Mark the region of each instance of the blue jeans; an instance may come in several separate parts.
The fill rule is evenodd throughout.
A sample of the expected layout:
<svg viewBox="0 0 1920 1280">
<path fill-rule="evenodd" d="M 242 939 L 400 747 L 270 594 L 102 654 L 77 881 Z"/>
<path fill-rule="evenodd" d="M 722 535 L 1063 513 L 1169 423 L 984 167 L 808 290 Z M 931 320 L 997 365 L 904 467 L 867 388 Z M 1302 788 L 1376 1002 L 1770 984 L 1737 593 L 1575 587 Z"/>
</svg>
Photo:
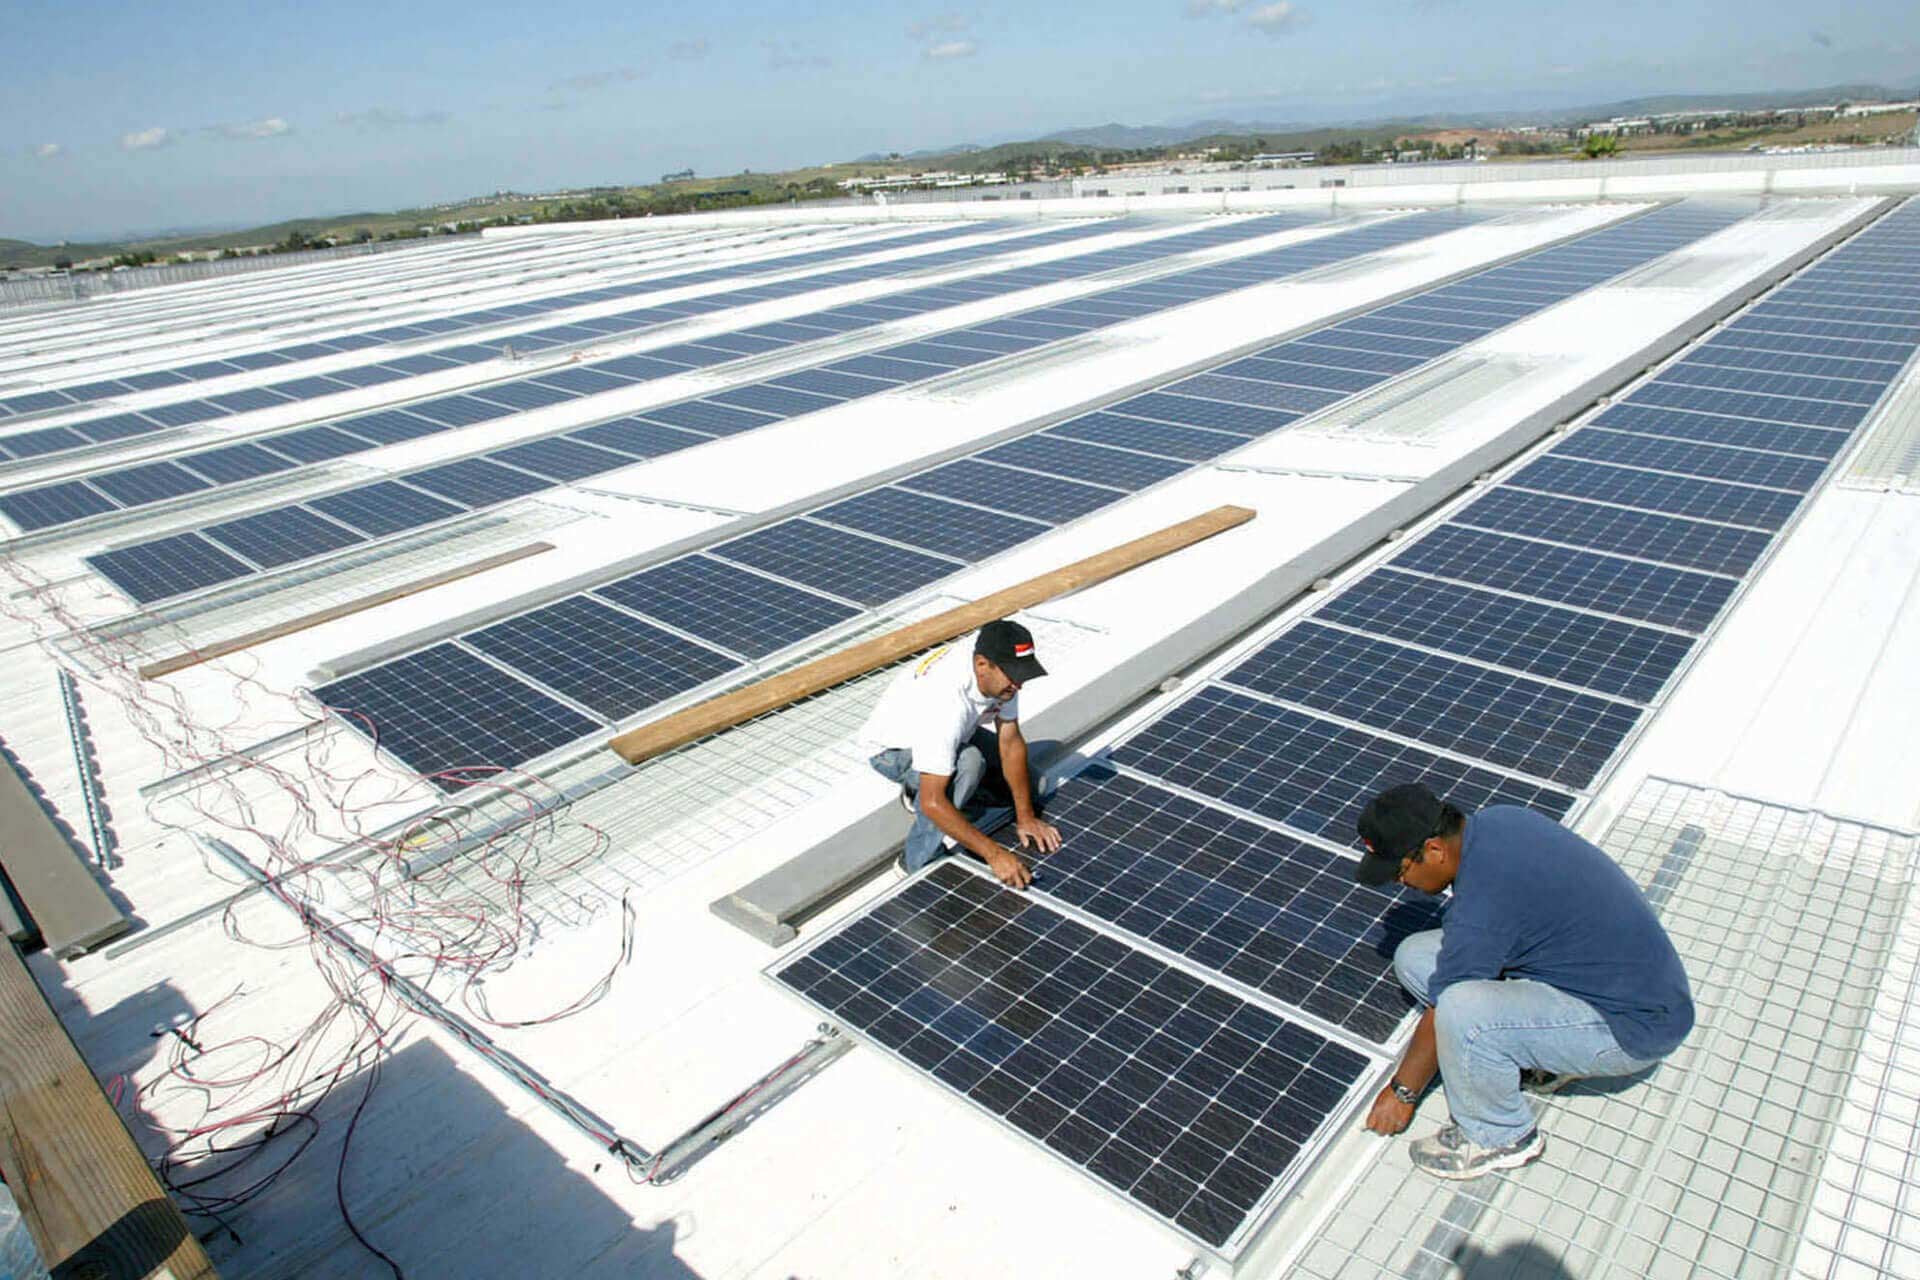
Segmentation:
<svg viewBox="0 0 1920 1280">
<path fill-rule="evenodd" d="M 1006 803 L 1006 784 L 1000 771 L 997 735 L 980 728 L 960 750 L 947 788 L 951 802 L 976 828 L 988 833 L 1004 823 L 1013 811 Z M 921 808 L 906 839 L 903 860 L 908 871 L 917 871 L 945 853 L 944 835 Z M 920 773 L 913 766 L 909 749 L 888 748 L 873 755 L 869 761 L 878 774 L 901 785 L 917 799 Z M 983 779 L 992 779 L 985 791 L 992 796 L 993 804 L 988 808 L 987 795 L 980 794 Z"/>
<path fill-rule="evenodd" d="M 1452 1117 L 1471 1141 L 1483 1147 L 1506 1146 L 1526 1136 L 1535 1127 L 1535 1117 L 1519 1089 L 1520 1072 L 1525 1068 L 1581 1076 L 1631 1075 L 1658 1061 L 1634 1058 L 1621 1048 L 1604 1019 L 1592 1006 L 1550 985 L 1526 979 L 1456 982 L 1441 992 L 1435 1018 L 1439 1065 Z M 1432 1005 L 1428 991 L 1440 951 L 1443 929 L 1410 934 L 1394 952 L 1395 976 L 1421 1005 Z"/>
</svg>

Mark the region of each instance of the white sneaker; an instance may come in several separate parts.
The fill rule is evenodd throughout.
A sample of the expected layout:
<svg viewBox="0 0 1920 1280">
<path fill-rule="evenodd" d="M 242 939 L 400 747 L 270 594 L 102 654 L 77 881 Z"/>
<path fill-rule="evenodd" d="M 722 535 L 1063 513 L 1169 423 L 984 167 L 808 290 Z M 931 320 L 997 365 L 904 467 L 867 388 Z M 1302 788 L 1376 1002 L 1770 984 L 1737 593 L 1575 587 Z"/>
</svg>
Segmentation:
<svg viewBox="0 0 1920 1280">
<path fill-rule="evenodd" d="M 1513 1143 L 1498 1147 L 1482 1147 L 1469 1140 L 1457 1124 L 1450 1123 L 1434 1134 L 1411 1144 L 1409 1155 L 1413 1165 L 1434 1176 L 1449 1180 L 1469 1180 L 1497 1171 L 1519 1168 L 1539 1157 L 1544 1152 L 1544 1137 L 1536 1127 Z"/>
</svg>

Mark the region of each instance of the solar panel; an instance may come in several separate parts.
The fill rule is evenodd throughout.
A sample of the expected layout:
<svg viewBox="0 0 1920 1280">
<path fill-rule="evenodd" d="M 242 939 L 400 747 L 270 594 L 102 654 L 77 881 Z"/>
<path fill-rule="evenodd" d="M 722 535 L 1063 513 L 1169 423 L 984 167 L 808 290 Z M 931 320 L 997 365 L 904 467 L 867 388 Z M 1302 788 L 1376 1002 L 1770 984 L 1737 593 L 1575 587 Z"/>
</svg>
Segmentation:
<svg viewBox="0 0 1920 1280">
<path fill-rule="evenodd" d="M 1497 486 L 1453 517 L 1453 522 L 1489 530 L 1534 537 L 1706 571 L 1741 575 L 1750 569 L 1771 539 L 1757 530 L 1687 519 Z"/>
<path fill-rule="evenodd" d="M 345 723 L 446 792 L 461 790 L 493 767 L 518 767 L 602 726 L 448 641 L 316 688 L 313 695 Z"/>
<path fill-rule="evenodd" d="M 974 563 L 1052 530 L 1047 525 L 890 486 L 870 491 L 813 513 L 813 518 Z"/>
<path fill-rule="evenodd" d="M 1692 640 L 1674 633 L 1381 568 L 1331 599 L 1315 615 L 1319 620 L 1339 622 L 1373 634 L 1389 635 L 1465 656 L 1643 702 L 1651 701 L 1692 648 Z"/>
<path fill-rule="evenodd" d="M 574 596 L 468 634 L 464 639 L 470 646 L 611 720 L 617 720 L 739 667 L 739 662 L 645 622 L 588 596 Z"/>
<path fill-rule="evenodd" d="M 254 387 L 208 397 L 208 402 L 230 413 L 241 413 L 291 402 L 291 398 L 268 388 Z"/>
<path fill-rule="evenodd" d="M 205 400 L 191 400 L 167 405 L 154 406 L 141 410 L 144 416 L 166 427 L 180 427 L 225 416 L 225 411 Z"/>
<path fill-rule="evenodd" d="M 509 407 L 466 395 L 456 394 L 408 404 L 407 411 L 417 416 L 452 427 L 461 427 L 495 419 L 513 412 Z"/>
<path fill-rule="evenodd" d="M 1294 360 L 1269 358 L 1263 353 L 1227 364 L 1214 371 L 1219 374 L 1272 382 L 1279 382 L 1346 393 L 1362 391 L 1378 384 L 1383 378 L 1379 374 L 1331 367 Z"/>
<path fill-rule="evenodd" d="M 154 432 L 156 426 L 139 413 L 120 413 L 76 424 L 75 429 L 88 440 L 96 442 L 106 442 Z M 4 443 L 11 445 L 14 438 L 8 438 Z"/>
<path fill-rule="evenodd" d="M 1354 881 L 1355 861 L 1135 778 L 1097 767 L 1066 782 L 1048 803 L 1048 818 L 1070 833 L 1062 848 L 1037 862 L 1035 888 L 1214 971 L 1380 1045 L 1388 1042 L 1413 1006 L 1391 970 L 1392 952 L 1408 934 L 1440 926 L 1440 908 L 1432 898 L 1393 886 L 1369 888 Z"/>
<path fill-rule="evenodd" d="M 1652 436 L 1745 447 L 1822 459 L 1830 458 L 1844 447 L 1849 437 L 1845 432 L 1654 408 L 1621 403 L 1611 406 L 1591 421 L 1591 426 Z"/>
<path fill-rule="evenodd" d="M 526 411 L 577 399 L 576 393 L 549 386 L 545 386 L 531 380 L 500 383 L 474 389 L 467 394 L 518 411 Z"/>
<path fill-rule="evenodd" d="M 439 433 L 445 429 L 443 425 L 397 410 L 381 410 L 346 419 L 340 424 L 355 435 L 380 444 L 389 444 Z"/>
<path fill-rule="evenodd" d="M 898 481 L 899 487 L 947 497 L 1059 525 L 1126 497 L 1123 492 L 965 458 Z"/>
<path fill-rule="evenodd" d="M 1064 422 L 1048 429 L 1042 434 L 1082 440 L 1148 452 L 1189 462 L 1205 461 L 1246 444 L 1246 437 L 1099 412 Z"/>
<path fill-rule="evenodd" d="M 1009 892 L 947 859 L 906 884 L 867 913 L 774 970 L 776 979 L 846 1025 L 1209 1247 L 1223 1248 L 1243 1233 L 1254 1210 L 1297 1173 L 1301 1155 L 1351 1102 L 1372 1064 L 1366 1057 L 1068 918 L 1035 898 Z"/>
<path fill-rule="evenodd" d="M 1128 769 L 1223 802 L 1300 831 L 1342 842 L 1352 841 L 1359 808 L 1367 798 L 1394 783 L 1421 779 L 1467 813 L 1491 803 L 1526 804 L 1558 819 L 1570 809 L 1574 797 L 1555 788 L 1498 773 L 1215 686 L 1206 686 L 1120 745 L 1112 755 L 1116 763 Z"/>
<path fill-rule="evenodd" d="M 697 400 L 648 409 L 645 416 L 652 421 L 711 435 L 728 435 L 760 427 L 777 420 L 777 416 L 735 406 Z"/>
<path fill-rule="evenodd" d="M 1010 442 L 982 453 L 981 458 L 1014 467 L 1132 491 L 1187 471 L 1187 464 L 1042 434 Z"/>
<path fill-rule="evenodd" d="M 92 485 L 124 507 L 138 506 L 166 500 L 210 487 L 207 480 L 171 462 L 162 461 L 137 465 L 90 476 Z"/>
<path fill-rule="evenodd" d="M 117 509 L 116 504 L 81 481 L 65 481 L 0 496 L 0 510 L 25 533 Z"/>
<path fill-rule="evenodd" d="M 213 525 L 204 530 L 206 536 L 266 569 L 319 555 L 364 541 L 361 535 L 298 506 L 288 506 Z"/>
<path fill-rule="evenodd" d="M 217 484 L 234 484 L 291 468 L 296 464 L 256 445 L 241 443 L 198 453 L 184 455 L 178 458 L 179 464 Z"/>
<path fill-rule="evenodd" d="M 871 377 L 814 369 L 783 375 L 766 385 L 826 395 L 841 399 L 854 399 L 883 392 L 897 386 L 896 382 Z"/>
<path fill-rule="evenodd" d="M 1194 427 L 1201 427 L 1248 437 L 1258 436 L 1279 430 L 1298 418 L 1299 414 L 1160 392 L 1151 392 L 1122 401 L 1109 407 L 1111 412 Z"/>
<path fill-rule="evenodd" d="M 1592 461 L 1546 456 L 1535 459 L 1506 482 L 1515 486 L 1700 519 L 1715 520 L 1770 531 L 1780 528 L 1798 506 L 1800 495 L 1656 473 Z"/>
<path fill-rule="evenodd" d="M 52 426 L 0 438 L 0 444 L 9 456 L 20 458 L 34 457 L 65 450 L 85 447 L 94 441 L 69 428 Z"/>
<path fill-rule="evenodd" d="M 637 418 L 627 418 L 599 424 L 571 432 L 567 438 L 583 441 L 599 448 L 612 450 L 638 458 L 654 457 L 707 442 L 714 437 Z"/>
<path fill-rule="evenodd" d="M 1223 375 L 1216 373 L 1208 373 L 1186 379 L 1169 387 L 1171 393 L 1301 413 L 1312 412 L 1345 398 L 1345 393 Z"/>
<path fill-rule="evenodd" d="M 1803 492 L 1815 485 L 1826 466 L 1824 461 L 1780 454 L 1624 433 L 1594 428 L 1572 433 L 1550 451 L 1557 456 L 1583 458 L 1740 483 Z"/>
<path fill-rule="evenodd" d="M 692 555 L 646 570 L 595 589 L 596 595 L 756 660 L 858 615 L 854 607 L 703 555 Z"/>
<path fill-rule="evenodd" d="M 1638 707 L 1307 621 L 1293 626 L 1219 678 L 1222 682 L 1575 788 L 1588 785 L 1636 723 Z"/>
<path fill-rule="evenodd" d="M 371 447 L 370 443 L 331 427 L 317 426 L 267 438 L 263 443 L 265 447 L 301 463 L 314 463 L 363 451 Z"/>
<path fill-rule="evenodd" d="M 136 603 L 142 605 L 252 574 L 252 567 L 207 542 L 196 533 L 187 532 L 85 557 L 88 564 Z"/>
<path fill-rule="evenodd" d="M 712 554 L 868 606 L 881 604 L 950 574 L 961 566 L 955 561 L 906 549 L 804 519 L 791 519 L 715 547 Z"/>
<path fill-rule="evenodd" d="M 631 458 L 567 438 L 560 437 L 534 441 L 493 451 L 489 457 L 564 483 L 631 465 Z"/>
<path fill-rule="evenodd" d="M 394 481 L 381 481 L 308 501 L 307 505 L 372 537 L 380 537 L 462 514 L 463 508 Z"/>
<path fill-rule="evenodd" d="M 782 388 L 755 384 L 734 388 L 707 398 L 713 403 L 763 412 L 781 418 L 799 416 L 842 403 L 841 399 Z"/>
<path fill-rule="evenodd" d="M 1628 400 L 1633 403 L 1685 409 L 1690 408 L 1732 416 L 1834 428 L 1851 428 L 1865 416 L 1865 406 L 1750 394 L 1664 383 L 1656 381 L 1636 389 Z"/>
<path fill-rule="evenodd" d="M 406 482 L 474 508 L 510 500 L 553 487 L 553 481 L 502 466 L 482 458 L 470 458 L 405 475 Z"/>
<path fill-rule="evenodd" d="M 1394 560 L 1395 567 L 1696 632 L 1705 628 L 1717 615 L 1736 585 L 1733 580 L 1602 554 L 1569 549 L 1448 524 L 1418 541 Z"/>
</svg>

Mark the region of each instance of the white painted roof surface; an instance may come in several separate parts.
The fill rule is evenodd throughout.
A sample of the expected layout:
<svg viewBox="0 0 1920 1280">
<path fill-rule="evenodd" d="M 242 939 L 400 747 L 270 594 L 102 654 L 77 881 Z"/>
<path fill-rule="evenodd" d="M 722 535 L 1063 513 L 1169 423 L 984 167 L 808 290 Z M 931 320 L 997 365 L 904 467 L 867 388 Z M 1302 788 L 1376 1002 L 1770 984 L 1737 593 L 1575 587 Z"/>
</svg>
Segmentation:
<svg viewBox="0 0 1920 1280">
<path fill-rule="evenodd" d="M 281 871 L 418 813 L 432 798 L 348 731 L 315 722 L 310 673 L 364 652 L 448 634 L 462 617 L 536 598 L 554 582 L 656 557 L 1236 351 L 1345 314 L 1633 211 L 1632 205 L 1575 204 L 1453 232 L 1331 279 L 1279 282 L 1107 330 L 1075 357 L 962 387 L 897 393 L 649 461 L 541 496 L 490 544 L 545 537 L 553 552 L 145 683 L 96 646 L 56 641 L 75 624 L 120 616 L 126 603 L 80 565 L 87 538 L 19 552 L 8 563 L 7 599 L 0 734 L 62 817 L 83 829 L 80 783 L 55 682 L 56 661 L 76 668 L 117 846 L 104 877 L 153 940 L 35 969 L 100 1077 L 124 1080 L 123 1112 L 151 1155 L 209 1118 L 208 1097 L 168 1071 L 184 1062 L 204 1078 L 248 1075 L 330 1003 L 329 979 L 376 1003 L 392 1033 L 340 1176 L 354 1224 L 412 1275 L 883 1276 L 1172 1276 L 1196 1251 L 1065 1164 L 877 1052 L 855 1048 L 667 1186 L 648 1187 L 464 1042 L 401 1009 L 350 966 L 317 958 L 292 912 L 265 894 L 193 920 L 244 885 L 196 836 L 215 836 Z M 894 803 L 848 743 L 876 680 L 701 745 L 588 796 L 537 841 L 412 888 L 365 859 L 292 878 L 322 914 L 383 955 L 444 943 L 446 960 L 401 967 L 492 1040 L 631 1141 L 654 1152 L 799 1049 L 819 1018 L 761 975 L 774 953 L 711 915 L 708 904 Z M 1328 555 L 1344 582 L 1389 532 L 1432 518 L 1466 481 L 1449 470 L 1489 448 L 1512 454 L 1585 407 L 1592 386 L 1624 387 L 1704 310 L 1866 207 L 1860 199 L 1823 199 L 1735 227 L 1679 253 L 1662 276 L 1602 286 L 1461 353 L 1520 365 L 1496 394 L 1448 402 L 1438 386 L 1409 400 L 1456 407 L 1413 442 L 1307 421 L 944 582 L 907 616 L 976 596 L 1225 502 L 1254 507 L 1255 522 L 1168 559 L 1030 612 L 1055 674 L 1023 696 L 1033 723 L 1169 633 L 1272 597 L 1264 611 L 1310 609 Z M 1912 833 L 1920 819 L 1907 727 L 1917 720 L 1920 510 L 1910 493 L 1827 489 L 1812 503 L 1577 824 L 1628 862 L 1672 814 L 1816 811 L 1849 830 Z M 1919 925 L 1908 895 L 1862 998 L 1861 1050 L 1822 1158 L 1797 1266 L 1805 1275 L 1849 1274 L 1835 1258 L 1909 1275 L 1920 1173 L 1908 1163 L 1920 1060 L 1912 992 Z M 343 1142 L 370 1078 L 342 1018 L 301 1043 L 345 1068 L 308 1149 L 208 1247 L 227 1275 L 344 1277 L 384 1273 L 351 1236 L 333 1199 Z M 1385 1175 L 1398 1149 L 1358 1134 L 1333 1145 L 1240 1275 L 1402 1273 L 1406 1228 L 1355 1238 L 1355 1179 L 1440 1222 L 1421 1182 Z M 70 349 L 100 352 L 75 381 L 137 359 L 158 368 L 231 348 L 183 329 L 177 360 L 157 339 L 158 292 L 89 329 L 73 319 Z M 357 458 L 371 474 L 464 454 L 588 418 L 560 405 Z M 336 278 L 315 267 L 296 288 L 256 278 L 196 293 L 274 323 L 273 342 L 303 323 L 301 290 Z M 500 261 L 585 272 L 617 243 L 517 235 L 482 242 Z M 1561 1130 L 1569 1145 L 1602 1159 L 1623 1110 L 1576 1097 Z M 260 611 L 318 607 L 348 589 L 322 576 L 262 600 Z M 1523 1198 L 1482 1219 L 1487 1257 L 1522 1237 Z M 175 648 L 238 624 L 239 607 L 183 622 Z M 776 255 L 789 245 L 723 230 L 722 255 Z M 276 1090 L 215 1091 L 214 1119 L 243 1113 Z M 569 1007 L 611 972 L 604 996 L 568 1017 L 534 1026 L 497 1026 Z M 258 765 L 166 779 L 262 743 Z M 636 406 L 693 393 L 690 377 L 626 393 Z M 669 254 L 700 247 L 665 225 L 633 241 Z M 1734 988 L 1747 969 L 1723 947 L 1696 953 Z M 754 320 L 830 305 L 838 294 L 781 301 Z M 1575 1193 L 1565 1181 L 1536 1193 L 1542 1222 Z M 455 965 L 504 947 L 476 988 Z M 884 876 L 826 913 L 837 919 L 892 883 Z M 1024 295 L 1020 305 L 1093 291 L 1079 282 Z M 603 752 L 561 772 L 575 781 L 610 767 Z M 1539 1241 L 1598 1252 L 1574 1229 Z M 1681 900 L 1707 935 L 1708 898 Z M 381 260 L 350 264 L 378 292 Z M 848 628 L 863 635 L 893 617 L 884 610 Z M 924 329 L 997 310 L 981 302 Z M 449 287 L 444 310 L 483 305 Z"/>
</svg>

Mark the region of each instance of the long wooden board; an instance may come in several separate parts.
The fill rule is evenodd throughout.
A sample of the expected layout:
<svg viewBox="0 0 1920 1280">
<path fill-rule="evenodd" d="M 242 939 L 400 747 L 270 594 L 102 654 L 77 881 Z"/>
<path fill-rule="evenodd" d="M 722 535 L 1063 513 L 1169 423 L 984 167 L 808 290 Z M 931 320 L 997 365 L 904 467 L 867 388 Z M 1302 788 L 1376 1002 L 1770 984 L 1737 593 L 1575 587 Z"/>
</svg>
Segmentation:
<svg viewBox="0 0 1920 1280">
<path fill-rule="evenodd" d="M 54 1275 L 211 1280 L 218 1275 L 185 1220 L 166 1194 L 12 944 L 0 942 L 0 1109 L 0 1167 L 46 1265 Z"/>
<path fill-rule="evenodd" d="M 141 666 L 140 676 L 152 680 L 246 648 L 342 618 L 457 580 L 554 549 L 549 542 L 534 542 L 395 586 L 352 601 L 348 601 L 196 649 L 190 650 Z"/>
<path fill-rule="evenodd" d="M 1254 519 L 1252 509 L 1227 505 L 1020 583 L 996 593 L 696 705 L 614 737 L 608 745 L 631 765 L 789 704 L 1064 593 L 1090 586 Z"/>
</svg>

